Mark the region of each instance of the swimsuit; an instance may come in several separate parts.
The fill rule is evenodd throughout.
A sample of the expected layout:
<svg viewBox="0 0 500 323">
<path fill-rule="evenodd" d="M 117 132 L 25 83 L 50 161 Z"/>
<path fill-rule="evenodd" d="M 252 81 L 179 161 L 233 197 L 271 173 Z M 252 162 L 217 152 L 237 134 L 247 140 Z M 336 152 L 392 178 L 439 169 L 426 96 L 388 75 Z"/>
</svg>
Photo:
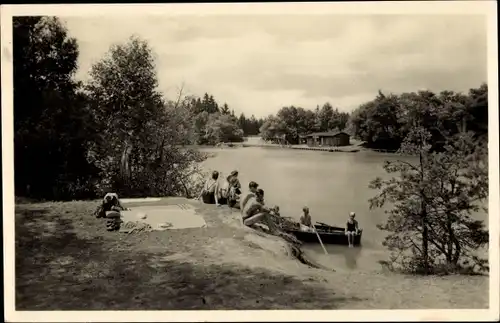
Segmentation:
<svg viewBox="0 0 500 323">
<path fill-rule="evenodd" d="M 352 223 L 348 221 L 347 224 L 347 232 L 354 232 L 356 231 L 356 227 L 357 223 L 354 219 Z"/>
</svg>

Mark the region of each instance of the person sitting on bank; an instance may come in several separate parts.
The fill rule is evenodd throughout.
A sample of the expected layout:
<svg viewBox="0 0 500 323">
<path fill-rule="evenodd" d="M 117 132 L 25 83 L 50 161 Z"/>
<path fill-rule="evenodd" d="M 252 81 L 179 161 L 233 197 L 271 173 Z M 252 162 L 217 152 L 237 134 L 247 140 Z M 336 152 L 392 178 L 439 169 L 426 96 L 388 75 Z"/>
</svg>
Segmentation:
<svg viewBox="0 0 500 323">
<path fill-rule="evenodd" d="M 211 177 L 206 181 L 201 193 L 200 196 L 202 200 L 205 204 L 218 204 L 218 194 L 215 194 L 218 189 L 218 185 L 219 173 L 218 171 L 213 171 Z"/>
<path fill-rule="evenodd" d="M 228 190 L 227 203 L 230 207 L 234 207 L 235 204 L 236 206 L 237 200 L 238 200 L 241 193 L 241 184 L 238 178 L 238 174 L 239 174 L 237 170 L 234 170 L 227 178 L 228 186 Z"/>
<path fill-rule="evenodd" d="M 312 219 L 310 214 L 309 209 L 307 206 L 304 206 L 303 209 L 303 214 L 300 218 L 301 229 L 305 231 L 310 231 L 312 228 L 313 227 L 312 223 Z"/>
<path fill-rule="evenodd" d="M 234 187 L 236 189 L 236 193 L 239 194 L 241 194 L 241 184 L 238 177 L 239 173 L 237 170 L 233 170 L 227 178 L 227 180 L 230 185 L 230 187 Z"/>
<path fill-rule="evenodd" d="M 359 231 L 358 223 L 355 219 L 355 212 L 350 212 L 349 218 L 346 225 L 345 234 L 347 236 L 348 240 L 349 247 L 353 247 L 354 245 L 354 240 L 356 235 L 358 235 Z"/>
<path fill-rule="evenodd" d="M 216 185 L 215 196 L 216 194 L 217 200 L 216 205 L 219 206 L 227 204 L 229 193 L 229 184 L 227 180 L 223 179 L 221 183 Z"/>
<path fill-rule="evenodd" d="M 243 221 L 244 225 L 251 227 L 255 224 L 261 222 L 267 226 L 271 232 L 276 232 L 276 227 L 270 218 L 270 213 L 274 211 L 264 205 L 264 192 L 262 189 L 258 189 L 255 194 L 255 197 L 251 197 L 246 204 L 244 209 L 242 212 Z"/>
<path fill-rule="evenodd" d="M 253 181 L 252 180 L 249 184 L 249 193 L 248 193 L 241 199 L 240 200 L 240 210 L 242 210 L 243 211 L 245 206 L 249 200 L 249 199 L 253 197 L 255 198 L 256 194 L 259 184 Z"/>
<path fill-rule="evenodd" d="M 227 178 L 223 179 L 221 183 L 217 185 L 216 191 L 216 195 L 218 200 L 216 204 L 218 206 L 226 204 L 233 208 L 239 198 L 239 194 L 241 194 L 241 185 L 238 178 L 238 171 L 233 171 Z"/>
</svg>

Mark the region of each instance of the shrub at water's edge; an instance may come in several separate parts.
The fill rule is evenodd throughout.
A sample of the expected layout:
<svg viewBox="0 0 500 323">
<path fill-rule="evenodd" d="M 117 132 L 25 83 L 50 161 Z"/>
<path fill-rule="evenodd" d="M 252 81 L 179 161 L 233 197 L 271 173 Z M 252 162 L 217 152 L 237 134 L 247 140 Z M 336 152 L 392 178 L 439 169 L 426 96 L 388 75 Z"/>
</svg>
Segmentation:
<svg viewBox="0 0 500 323">
<path fill-rule="evenodd" d="M 388 180 L 376 179 L 371 182 L 370 187 L 379 190 L 379 194 L 370 200 L 370 207 L 381 207 L 388 202 L 392 204 L 387 221 L 377 227 L 389 233 L 383 244 L 391 251 L 391 259 L 382 263 L 391 269 L 420 274 L 467 273 L 481 273 L 489 271 L 488 262 L 477 255 L 477 251 L 488 244 L 488 232 L 483 222 L 472 217 L 473 213 L 480 211 L 482 203 L 488 199 L 488 177 L 487 146 L 478 145 L 472 133 L 460 133 L 448 139 L 443 152 L 431 152 L 430 138 L 431 134 L 422 127 L 416 127 L 410 131 L 402 146 L 401 153 L 418 156 L 418 162 L 414 164 L 403 161 L 387 161 L 383 168 L 389 173 L 394 173 L 398 175 Z"/>
</svg>

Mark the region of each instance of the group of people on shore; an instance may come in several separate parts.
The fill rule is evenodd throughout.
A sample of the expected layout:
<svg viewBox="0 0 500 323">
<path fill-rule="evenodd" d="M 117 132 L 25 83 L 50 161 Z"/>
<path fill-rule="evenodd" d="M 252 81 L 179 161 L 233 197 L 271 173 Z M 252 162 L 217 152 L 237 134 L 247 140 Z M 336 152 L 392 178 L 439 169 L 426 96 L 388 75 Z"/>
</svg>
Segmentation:
<svg viewBox="0 0 500 323">
<path fill-rule="evenodd" d="M 253 181 L 250 182 L 248 188 L 249 192 L 242 197 L 241 184 L 238 177 L 238 171 L 234 170 L 225 178 L 220 178 L 220 173 L 214 170 L 205 183 L 199 197 L 205 204 L 214 204 L 218 206 L 227 205 L 232 208 L 237 208 L 241 211 L 244 224 L 250 226 L 260 222 L 266 224 L 272 232 L 276 229 L 274 223 L 269 217 L 271 215 L 279 216 L 279 207 L 277 206 L 270 208 L 265 205 L 264 198 L 264 190 L 258 187 L 260 185 Z"/>
<path fill-rule="evenodd" d="M 213 171 L 209 179 L 207 179 L 198 198 L 202 200 L 206 204 L 227 205 L 233 208 L 237 203 L 241 194 L 241 185 L 238 176 L 238 171 L 235 170 L 230 173 L 230 175 L 223 179 L 220 178 L 220 173 L 217 171 Z"/>
<path fill-rule="evenodd" d="M 228 206 L 240 209 L 242 215 L 243 223 L 247 226 L 251 227 L 257 223 L 264 223 L 272 233 L 277 229 L 274 221 L 271 220 L 270 216 L 280 216 L 279 210 L 279 206 L 269 207 L 265 205 L 264 196 L 264 190 L 260 188 L 258 183 L 251 181 L 248 187 L 249 192 L 242 198 L 241 184 L 238 178 L 238 171 L 234 170 L 225 178 L 221 180 L 219 171 L 213 171 L 210 178 L 206 181 L 199 198 L 206 204 L 215 204 L 218 206 L 227 204 Z M 355 219 L 355 212 L 350 212 L 345 229 L 345 235 L 347 236 L 349 247 L 354 247 L 354 239 L 359 231 L 358 223 Z M 315 230 L 308 207 L 304 206 L 302 215 L 299 222 L 301 231 L 311 231 Z"/>
</svg>

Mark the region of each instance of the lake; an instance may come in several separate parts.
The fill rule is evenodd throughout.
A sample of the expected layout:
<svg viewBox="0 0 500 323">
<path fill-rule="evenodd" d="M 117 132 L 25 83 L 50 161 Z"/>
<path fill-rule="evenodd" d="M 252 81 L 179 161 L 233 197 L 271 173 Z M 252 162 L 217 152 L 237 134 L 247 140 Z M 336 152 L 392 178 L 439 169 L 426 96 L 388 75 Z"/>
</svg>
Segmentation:
<svg viewBox="0 0 500 323">
<path fill-rule="evenodd" d="M 387 216 L 382 209 L 370 210 L 368 199 L 376 195 L 377 191 L 373 190 L 368 187 L 370 181 L 375 178 L 388 176 L 383 167 L 384 160 L 394 160 L 402 157 L 391 154 L 386 154 L 368 151 L 361 151 L 357 153 L 326 152 L 272 148 L 249 147 L 245 148 L 202 148 L 203 151 L 215 153 L 215 157 L 207 159 L 203 164 L 206 170 L 217 170 L 226 176 L 233 170 L 238 170 L 241 183 L 246 192 L 250 181 L 256 181 L 265 192 L 266 205 L 279 205 L 282 216 L 290 216 L 299 219 L 302 213 L 303 206 L 308 206 L 313 220 L 339 226 L 344 226 L 350 211 L 356 212 L 356 217 L 363 231 L 362 248 L 349 248 L 342 246 L 327 245 L 328 259 L 336 264 L 336 269 L 353 270 L 380 270 L 378 261 L 387 258 L 387 252 L 381 244 L 386 233 L 377 229 L 376 225 L 385 221 Z M 304 246 L 304 250 L 315 257 L 324 257 L 320 244 Z M 481 217 L 487 220 L 485 215 Z"/>
</svg>

